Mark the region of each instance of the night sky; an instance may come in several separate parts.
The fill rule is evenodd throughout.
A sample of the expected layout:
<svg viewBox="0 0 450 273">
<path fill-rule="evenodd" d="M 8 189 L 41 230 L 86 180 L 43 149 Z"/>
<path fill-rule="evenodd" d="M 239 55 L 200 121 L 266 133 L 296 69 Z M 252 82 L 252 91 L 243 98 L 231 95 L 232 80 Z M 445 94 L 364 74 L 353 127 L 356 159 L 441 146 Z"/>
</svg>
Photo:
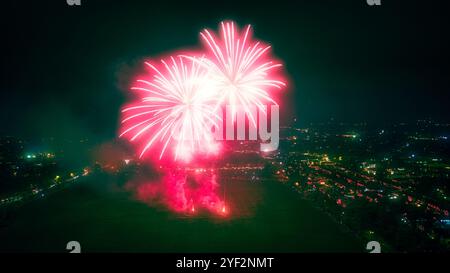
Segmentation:
<svg viewBox="0 0 450 273">
<path fill-rule="evenodd" d="M 226 19 L 234 20 L 240 25 L 253 24 L 256 37 L 273 45 L 273 54 L 284 62 L 290 85 L 281 104 L 294 113 L 302 124 L 325 121 L 331 118 L 340 121 L 366 121 L 375 123 L 430 118 L 450 122 L 449 97 L 449 38 L 447 9 L 438 1 L 383 1 L 380 7 L 368 6 L 365 0 L 339 1 L 238 1 L 210 1 L 179 4 L 170 0 L 157 4 L 150 1 L 103 1 L 83 0 L 80 7 L 69 7 L 64 0 L 53 1 L 10 1 L 2 4 L 1 19 L 3 32 L 1 44 L 2 63 L 1 84 L 1 135 L 36 136 L 50 136 L 70 138 L 94 137 L 99 138 L 114 138 L 117 130 L 119 108 L 126 98 L 126 90 L 134 70 L 141 68 L 142 59 L 186 47 L 197 47 L 199 43 L 199 32 L 204 26 L 216 30 L 220 21 Z"/>
</svg>

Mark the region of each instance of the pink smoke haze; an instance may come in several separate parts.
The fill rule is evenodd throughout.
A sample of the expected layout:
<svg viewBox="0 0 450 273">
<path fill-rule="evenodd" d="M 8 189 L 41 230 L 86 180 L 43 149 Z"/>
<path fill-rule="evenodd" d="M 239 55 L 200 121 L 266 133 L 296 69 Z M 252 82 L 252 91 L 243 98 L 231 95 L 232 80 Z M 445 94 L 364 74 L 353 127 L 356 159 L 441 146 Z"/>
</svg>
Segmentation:
<svg viewBox="0 0 450 273">
<path fill-rule="evenodd" d="M 159 205 L 165 205 L 171 210 L 178 213 L 182 213 L 190 215 L 195 215 L 200 212 L 205 211 L 223 217 L 227 217 L 229 209 L 221 196 L 221 191 L 217 180 L 217 175 L 210 170 L 207 172 L 201 168 L 189 171 L 172 169 L 165 172 L 164 176 L 160 180 L 142 183 L 136 181 L 128 183 L 127 188 L 135 191 L 137 199 L 148 204 Z"/>
</svg>

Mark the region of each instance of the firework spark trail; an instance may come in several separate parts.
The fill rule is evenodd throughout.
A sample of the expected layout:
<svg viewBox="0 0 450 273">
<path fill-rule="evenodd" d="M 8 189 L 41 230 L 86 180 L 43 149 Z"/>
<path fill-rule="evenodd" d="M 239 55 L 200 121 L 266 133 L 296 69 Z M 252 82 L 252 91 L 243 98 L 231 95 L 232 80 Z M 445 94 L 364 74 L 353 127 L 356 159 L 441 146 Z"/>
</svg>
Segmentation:
<svg viewBox="0 0 450 273">
<path fill-rule="evenodd" d="M 280 89 L 285 86 L 285 83 L 272 77 L 272 73 L 274 69 L 283 65 L 273 62 L 267 55 L 270 47 L 251 40 L 251 27 L 249 24 L 241 34 L 233 22 L 221 22 L 221 29 L 218 38 L 210 31 L 206 29 L 200 33 L 202 40 L 204 41 L 210 56 L 200 60 L 209 71 L 209 75 L 215 87 L 219 97 L 215 108 L 227 104 L 231 106 L 232 115 L 233 121 L 238 106 L 242 106 L 250 120 L 256 125 L 256 118 L 250 110 L 248 106 L 255 105 L 260 109 L 264 111 L 264 105 L 267 103 L 277 104 L 269 94 L 269 90 L 275 88 Z"/>
<path fill-rule="evenodd" d="M 174 145 L 174 159 L 180 158 L 189 161 L 196 151 L 209 152 L 214 151 L 215 147 L 212 138 L 210 126 L 220 118 L 215 113 L 211 102 L 214 98 L 212 92 L 208 92 L 209 80 L 207 76 L 208 71 L 201 67 L 197 61 L 171 57 L 169 61 L 161 60 L 161 69 L 151 63 L 145 62 L 152 72 L 151 79 L 147 80 L 141 79 L 137 80 L 137 85 L 131 88 L 139 93 L 140 101 L 123 109 L 122 130 L 120 137 L 125 136 L 131 141 L 139 141 L 143 147 L 140 152 L 141 159 L 152 146 L 159 145 L 161 149 L 159 159 L 161 159 L 168 147 Z"/>
</svg>

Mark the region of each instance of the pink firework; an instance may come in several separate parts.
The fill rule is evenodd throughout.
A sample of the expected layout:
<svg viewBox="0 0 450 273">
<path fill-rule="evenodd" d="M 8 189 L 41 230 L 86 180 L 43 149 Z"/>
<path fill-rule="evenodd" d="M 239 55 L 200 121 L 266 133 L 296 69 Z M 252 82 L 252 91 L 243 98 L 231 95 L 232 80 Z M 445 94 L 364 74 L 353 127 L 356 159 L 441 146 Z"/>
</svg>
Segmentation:
<svg viewBox="0 0 450 273">
<path fill-rule="evenodd" d="M 167 150 L 171 150 L 176 161 L 179 157 L 188 162 L 194 153 L 214 151 L 215 147 L 211 134 L 211 126 L 217 119 L 214 112 L 212 92 L 208 92 L 210 81 L 208 77 L 208 71 L 199 65 L 202 61 L 190 60 L 179 57 L 170 57 L 169 61 L 162 60 L 159 67 L 149 62 L 145 63 L 151 70 L 149 79 L 138 79 L 135 86 L 130 89 L 138 92 L 140 101 L 126 107 L 122 111 L 122 128 L 120 137 L 125 136 L 132 142 L 136 141 L 141 145 L 139 158 L 144 156 L 151 147 L 159 147 L 159 160 Z"/>
<path fill-rule="evenodd" d="M 131 89 L 137 93 L 137 100 L 122 109 L 120 136 L 136 144 L 140 158 L 146 156 L 157 157 L 160 161 L 167 154 L 171 155 L 169 160 L 162 162 L 159 167 L 163 175 L 161 181 L 139 185 L 136 189 L 138 199 L 153 202 L 161 202 L 175 212 L 193 214 L 205 210 L 220 216 L 228 216 L 232 207 L 226 202 L 225 185 L 219 187 L 217 173 L 207 171 L 203 168 L 195 168 L 194 172 L 184 166 L 175 168 L 171 158 L 189 161 L 195 158 L 195 163 L 204 163 L 199 155 L 217 153 L 218 145 L 214 138 L 221 133 L 218 129 L 223 128 L 222 111 L 226 105 L 231 111 L 231 115 L 226 111 L 227 126 L 234 123 L 238 108 L 242 107 L 249 120 L 256 126 L 255 106 L 265 114 L 267 104 L 277 104 L 272 93 L 272 89 L 281 89 L 286 84 L 276 76 L 276 70 L 282 65 L 272 60 L 269 54 L 270 46 L 264 44 L 251 38 L 251 25 L 240 31 L 233 22 L 221 22 L 218 35 L 206 29 L 200 33 L 206 49 L 198 54 L 185 54 L 155 62 L 145 62 L 150 71 L 148 75 L 137 80 Z M 212 126 L 216 127 L 213 135 Z"/>
<path fill-rule="evenodd" d="M 151 71 L 149 77 L 137 80 L 135 86 L 131 89 L 138 92 L 140 100 L 136 103 L 129 105 L 122 110 L 122 123 L 120 137 L 125 137 L 139 145 L 139 157 L 142 158 L 149 150 L 158 151 L 160 160 L 168 149 L 174 156 L 175 161 L 180 158 L 189 162 L 195 154 L 217 152 L 218 147 L 211 132 L 211 125 L 216 125 L 222 121 L 218 114 L 223 106 L 229 106 L 231 110 L 231 121 L 234 121 L 238 108 L 242 106 L 249 120 L 256 126 L 256 114 L 253 110 L 255 106 L 265 113 L 267 104 L 277 104 L 271 93 L 272 89 L 280 89 L 286 84 L 274 75 L 281 64 L 273 61 L 269 55 L 270 46 L 251 39 L 251 25 L 247 26 L 241 33 L 233 22 L 221 22 L 221 29 L 218 36 L 206 29 L 201 32 L 202 39 L 206 46 L 206 52 L 202 53 L 204 57 L 196 57 L 192 55 L 181 55 L 175 58 L 171 56 L 169 60 L 161 60 L 160 64 L 145 62 Z"/>
<path fill-rule="evenodd" d="M 286 84 L 272 76 L 274 70 L 282 65 L 271 60 L 268 55 L 270 47 L 251 39 L 251 26 L 249 25 L 240 33 L 234 22 L 221 22 L 221 28 L 219 37 L 215 36 L 212 32 L 206 29 L 200 33 L 209 53 L 208 58 L 200 59 L 208 70 L 210 79 L 218 95 L 216 107 L 226 104 L 231 106 L 232 114 L 236 113 L 237 106 L 242 106 L 251 121 L 255 123 L 256 118 L 250 110 L 248 106 L 256 106 L 262 110 L 267 103 L 276 104 L 269 92 L 273 88 L 280 89 Z"/>
</svg>

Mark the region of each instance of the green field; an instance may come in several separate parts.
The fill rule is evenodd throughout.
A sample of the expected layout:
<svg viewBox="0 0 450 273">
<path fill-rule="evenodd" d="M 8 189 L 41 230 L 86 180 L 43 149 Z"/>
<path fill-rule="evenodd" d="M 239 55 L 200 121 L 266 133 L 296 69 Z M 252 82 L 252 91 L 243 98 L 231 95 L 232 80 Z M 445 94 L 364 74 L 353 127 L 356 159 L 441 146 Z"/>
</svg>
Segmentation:
<svg viewBox="0 0 450 273">
<path fill-rule="evenodd" d="M 0 227 L 0 251 L 51 252 L 66 252 L 65 246 L 68 241 L 79 241 L 83 252 L 358 252 L 363 251 L 364 245 L 342 229 L 328 217 L 300 198 L 286 186 L 271 182 L 239 182 L 245 184 L 229 183 L 228 190 L 233 210 L 242 212 L 237 216 L 226 219 L 214 219 L 206 215 L 193 218 L 178 216 L 159 208 L 154 208 L 133 199 L 128 193 L 105 186 L 91 186 L 98 183 L 98 179 L 92 179 L 65 189 L 40 200 L 34 201 L 16 210 L 6 226 Z M 242 197 L 257 192 L 258 198 Z M 109 184 L 103 180 L 104 185 Z"/>
</svg>

